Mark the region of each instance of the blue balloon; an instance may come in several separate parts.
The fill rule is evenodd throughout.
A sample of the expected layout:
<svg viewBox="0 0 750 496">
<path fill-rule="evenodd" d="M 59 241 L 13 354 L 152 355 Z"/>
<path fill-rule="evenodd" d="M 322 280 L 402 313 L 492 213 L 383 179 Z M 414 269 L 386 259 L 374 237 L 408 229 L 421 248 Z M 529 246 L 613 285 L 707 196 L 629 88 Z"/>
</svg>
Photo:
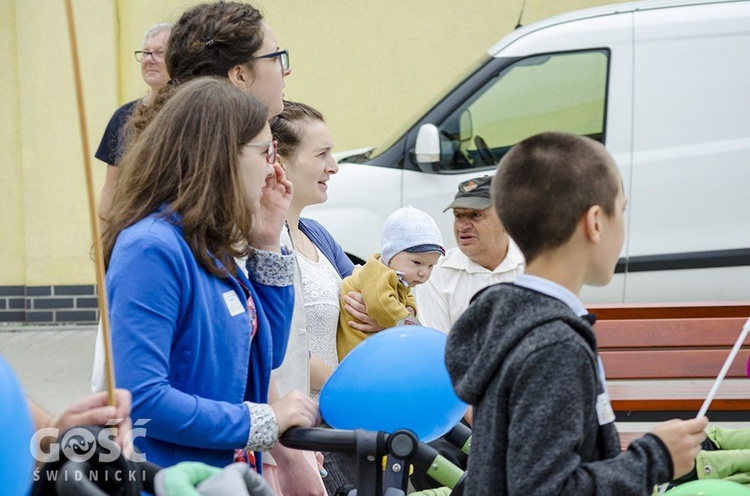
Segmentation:
<svg viewBox="0 0 750 496">
<path fill-rule="evenodd" d="M 27 400 L 15 375 L 5 360 L 0 355 L 0 494 L 7 495 L 22 495 L 28 493 L 32 481 L 34 462 L 30 448 L 30 444 L 33 432 L 32 422 L 28 406 Z"/>
<path fill-rule="evenodd" d="M 440 331 L 420 326 L 407 325 L 382 331 L 365 340 L 352 350 L 339 365 L 323 387 L 320 397 L 320 411 L 325 422 L 332 427 L 339 429 L 360 429 L 390 432 L 400 429 L 411 429 L 421 441 L 428 442 L 438 438 L 450 431 L 461 419 L 468 407 L 454 393 L 444 360 L 446 335 Z"/>
<path fill-rule="evenodd" d="M 750 496 L 750 489 L 739 483 L 726 480 L 716 479 L 707 479 L 705 480 L 697 480 L 688 482 L 680 485 L 666 492 L 664 496 Z"/>
</svg>

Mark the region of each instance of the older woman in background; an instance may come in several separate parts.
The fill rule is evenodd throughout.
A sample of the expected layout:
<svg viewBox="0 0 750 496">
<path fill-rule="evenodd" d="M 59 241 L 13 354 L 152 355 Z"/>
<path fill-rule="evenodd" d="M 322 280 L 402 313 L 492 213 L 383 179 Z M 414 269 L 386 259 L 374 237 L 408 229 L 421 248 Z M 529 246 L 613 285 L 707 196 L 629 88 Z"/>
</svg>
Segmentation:
<svg viewBox="0 0 750 496">
<path fill-rule="evenodd" d="M 169 36 L 172 25 L 168 23 L 160 23 L 150 28 L 145 35 L 142 49 L 134 52 L 136 60 L 141 63 L 141 74 L 144 81 L 149 86 L 149 91 L 144 97 L 128 102 L 116 110 L 109 122 L 96 152 L 94 156 L 108 165 L 105 180 L 100 199 L 100 213 L 105 213 L 110 205 L 117 177 L 117 164 L 123 152 L 125 139 L 123 135 L 123 127 L 138 105 L 148 105 L 155 91 L 169 81 L 169 75 L 167 71 L 164 57 Z"/>
</svg>

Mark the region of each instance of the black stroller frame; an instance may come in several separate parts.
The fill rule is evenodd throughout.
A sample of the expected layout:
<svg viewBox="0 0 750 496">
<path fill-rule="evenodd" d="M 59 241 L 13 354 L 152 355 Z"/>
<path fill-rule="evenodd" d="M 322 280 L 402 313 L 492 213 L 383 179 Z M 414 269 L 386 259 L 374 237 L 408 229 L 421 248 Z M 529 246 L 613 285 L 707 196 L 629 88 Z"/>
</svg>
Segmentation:
<svg viewBox="0 0 750 496">
<path fill-rule="evenodd" d="M 337 493 L 347 496 L 406 496 L 409 473 L 409 465 L 413 465 L 415 470 L 425 473 L 444 486 L 451 488 L 453 496 L 462 496 L 465 473 L 442 456 L 433 448 L 427 444 L 419 441 L 414 433 L 405 429 L 394 431 L 391 435 L 381 431 L 353 430 L 342 430 L 322 428 L 296 428 L 288 431 L 280 440 L 283 445 L 297 449 L 335 452 L 356 454 L 358 458 L 358 472 L 357 489 Z M 471 431 L 465 426 L 460 424 L 444 437 L 454 445 L 464 450 L 469 450 Z M 381 461 L 383 457 L 387 457 L 384 470 Z"/>
</svg>

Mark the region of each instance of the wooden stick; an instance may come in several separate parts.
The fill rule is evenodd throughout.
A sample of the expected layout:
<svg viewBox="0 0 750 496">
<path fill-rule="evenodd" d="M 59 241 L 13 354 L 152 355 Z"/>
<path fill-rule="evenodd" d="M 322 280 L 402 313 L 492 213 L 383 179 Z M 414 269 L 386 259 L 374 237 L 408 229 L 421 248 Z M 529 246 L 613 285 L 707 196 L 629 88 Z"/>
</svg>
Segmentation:
<svg viewBox="0 0 750 496">
<path fill-rule="evenodd" d="M 75 84 L 85 173 L 86 178 L 90 225 L 93 238 L 94 256 L 96 268 L 96 279 L 98 291 L 98 304 L 100 310 L 105 357 L 105 367 L 106 385 L 108 396 L 108 405 L 116 406 L 114 375 L 106 293 L 105 281 L 104 277 L 105 273 L 103 259 L 103 253 L 98 222 L 90 160 L 86 121 L 81 76 L 73 14 L 71 0 L 65 0 L 68 28 L 74 72 Z"/>
</svg>

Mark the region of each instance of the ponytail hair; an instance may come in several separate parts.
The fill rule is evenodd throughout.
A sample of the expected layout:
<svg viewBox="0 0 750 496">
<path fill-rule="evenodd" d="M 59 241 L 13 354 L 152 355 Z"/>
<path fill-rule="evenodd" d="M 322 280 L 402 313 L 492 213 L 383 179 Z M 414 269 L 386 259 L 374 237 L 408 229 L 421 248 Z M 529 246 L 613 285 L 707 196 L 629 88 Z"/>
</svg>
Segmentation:
<svg viewBox="0 0 750 496">
<path fill-rule="evenodd" d="M 271 128 L 274 138 L 278 144 L 278 151 L 279 155 L 288 159 L 295 155 L 301 142 L 302 123 L 318 122 L 325 122 L 323 115 L 316 109 L 303 103 L 289 101 L 285 101 L 283 111 L 278 115 L 271 119 Z"/>
<path fill-rule="evenodd" d="M 172 27 L 165 55 L 165 64 L 171 79 L 169 83 L 156 92 L 147 106 L 141 105 L 137 107 L 125 127 L 126 145 L 131 146 L 173 94 L 176 87 L 201 76 L 213 76 L 227 78 L 229 69 L 237 65 L 244 64 L 252 71 L 255 59 L 253 55 L 261 48 L 263 41 L 263 16 L 257 9 L 246 3 L 221 1 L 214 3 L 201 3 L 184 12 L 180 18 Z"/>
</svg>

